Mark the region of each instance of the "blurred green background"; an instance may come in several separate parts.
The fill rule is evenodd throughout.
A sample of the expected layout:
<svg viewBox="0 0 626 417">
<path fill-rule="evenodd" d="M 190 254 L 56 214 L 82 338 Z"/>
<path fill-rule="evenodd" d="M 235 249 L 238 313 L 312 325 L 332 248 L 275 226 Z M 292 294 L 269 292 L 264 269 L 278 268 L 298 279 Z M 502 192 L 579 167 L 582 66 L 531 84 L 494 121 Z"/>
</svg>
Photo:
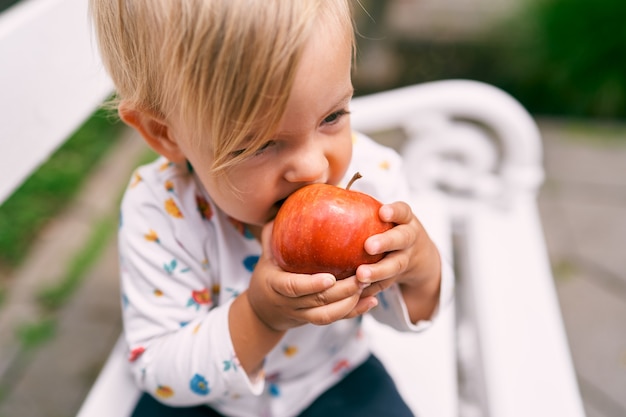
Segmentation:
<svg viewBox="0 0 626 417">
<path fill-rule="evenodd" d="M 24 259 L 32 242 L 37 238 L 38 232 L 64 208 L 68 205 L 79 190 L 83 181 L 102 158 L 115 144 L 123 125 L 106 110 L 98 110 L 36 171 L 0 206 L 0 305 L 3 285 L 3 277 L 8 277 L 11 270 L 19 265 Z"/>
<path fill-rule="evenodd" d="M 389 88 L 437 79 L 464 78 L 482 81 L 498 86 L 513 95 L 532 113 L 542 115 L 618 119 L 626 116 L 626 29 L 626 1 L 619 0 L 519 0 L 509 15 L 491 21 L 465 38 L 416 40 L 406 37 L 400 38 L 384 31 L 361 12 L 358 21 L 363 33 L 359 43 L 384 43 L 396 57 L 398 69 L 393 80 L 383 87 Z M 379 22 L 385 19 L 386 5 L 393 2 L 372 0 L 363 2 L 373 19 Z M 366 83 L 356 85 L 360 93 L 372 92 L 379 87 Z M 498 2 L 482 1 L 484 5 L 497 6 Z M 430 11 L 424 6 L 424 15 Z"/>
</svg>

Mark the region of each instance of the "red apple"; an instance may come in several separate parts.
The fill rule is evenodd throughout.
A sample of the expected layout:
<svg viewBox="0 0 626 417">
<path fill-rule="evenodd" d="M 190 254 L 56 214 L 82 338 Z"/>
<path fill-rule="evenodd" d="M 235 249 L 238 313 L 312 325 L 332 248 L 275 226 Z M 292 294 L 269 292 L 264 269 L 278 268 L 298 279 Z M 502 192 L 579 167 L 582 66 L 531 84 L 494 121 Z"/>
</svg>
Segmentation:
<svg viewBox="0 0 626 417">
<path fill-rule="evenodd" d="M 385 254 L 371 255 L 364 250 L 364 243 L 367 238 L 375 234 L 381 233 L 393 227 L 392 223 L 381 221 L 379 217 L 380 202 L 367 194 L 349 189 L 353 181 L 361 176 L 357 172 L 346 189 L 326 184 L 314 184 L 303 187 L 288 197 L 280 209 L 275 219 L 271 244 L 273 255 L 282 269 L 289 272 L 310 274 L 324 272 L 333 274 L 338 280 L 354 275 L 358 265 L 378 262 Z"/>
</svg>

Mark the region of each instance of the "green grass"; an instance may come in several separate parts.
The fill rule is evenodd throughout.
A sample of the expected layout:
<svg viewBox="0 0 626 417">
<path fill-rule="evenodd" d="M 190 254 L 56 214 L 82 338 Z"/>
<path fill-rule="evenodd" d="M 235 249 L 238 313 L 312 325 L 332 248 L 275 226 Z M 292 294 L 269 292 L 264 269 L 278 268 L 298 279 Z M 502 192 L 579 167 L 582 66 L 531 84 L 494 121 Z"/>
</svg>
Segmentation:
<svg viewBox="0 0 626 417">
<path fill-rule="evenodd" d="M 44 318 L 35 322 L 24 323 L 17 328 L 17 336 L 23 348 L 28 349 L 32 349 L 41 345 L 55 336 L 57 329 L 57 322 L 52 318 Z"/>
<path fill-rule="evenodd" d="M 23 259 L 29 247 L 42 227 L 68 204 L 79 189 L 83 179 L 114 143 L 117 139 L 122 126 L 120 122 L 113 121 L 108 112 L 99 110 L 74 134 L 29 178 L 24 182 L 0 208 L 0 270 L 10 270 L 18 265 Z"/>
<path fill-rule="evenodd" d="M 626 126 L 622 124 L 612 123 L 589 123 L 585 121 L 577 120 L 568 120 L 566 127 L 568 136 L 571 140 L 594 146 L 605 148 L 623 148 L 626 144 L 624 140 L 626 137 Z"/>
<path fill-rule="evenodd" d="M 38 300 L 47 310 L 53 310 L 62 307 L 79 286 L 91 266 L 97 261 L 117 229 L 117 218 L 108 217 L 99 221 L 95 226 L 88 240 L 79 253 L 77 253 L 68 266 L 66 274 L 56 285 L 45 288 L 38 293 Z"/>
<path fill-rule="evenodd" d="M 116 233 L 118 228 L 118 212 L 116 211 L 100 219 L 93 226 L 93 230 L 81 250 L 77 252 L 67 265 L 65 275 L 57 280 L 57 284 L 46 287 L 40 290 L 37 296 L 38 300 L 44 309 L 49 310 L 55 310 L 62 307 L 71 297 L 82 282 L 89 270 L 101 256 L 104 250 Z M 149 149 L 137 160 L 137 165 L 141 165 L 153 161 L 157 155 L 153 150 Z M 117 200 L 121 200 L 122 196 L 121 193 Z"/>
<path fill-rule="evenodd" d="M 576 265 L 567 259 L 562 259 L 553 263 L 552 268 L 553 275 L 555 280 L 563 282 L 573 279 L 578 271 Z"/>
</svg>

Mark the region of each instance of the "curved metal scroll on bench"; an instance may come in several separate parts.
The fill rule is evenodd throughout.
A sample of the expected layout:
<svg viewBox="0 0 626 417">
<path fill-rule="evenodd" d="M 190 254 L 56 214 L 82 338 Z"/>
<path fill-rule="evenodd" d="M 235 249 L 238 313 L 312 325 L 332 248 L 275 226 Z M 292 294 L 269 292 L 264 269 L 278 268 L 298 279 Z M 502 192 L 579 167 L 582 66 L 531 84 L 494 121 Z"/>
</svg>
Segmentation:
<svg viewBox="0 0 626 417">
<path fill-rule="evenodd" d="M 455 320 L 443 326 L 451 326 L 456 349 L 456 378 L 449 389 L 458 391 L 457 410 L 450 410 L 444 405 L 447 415 L 507 417 L 528 416 L 585 416 L 556 295 L 537 207 L 536 197 L 543 180 L 541 137 L 534 120 L 517 101 L 499 89 L 474 81 L 448 80 L 407 87 L 355 100 L 352 110 L 354 126 L 367 132 L 400 128 L 407 138 L 402 147 L 411 184 L 417 195 L 430 194 L 442 198 L 448 220 L 456 277 Z M 442 404 L 427 397 L 414 406 L 426 416 L 440 416 Z M 389 335 L 381 349 L 394 349 L 396 342 Z M 441 338 L 434 349 L 447 349 L 448 340 Z M 416 389 L 410 396 L 421 396 Z"/>
</svg>

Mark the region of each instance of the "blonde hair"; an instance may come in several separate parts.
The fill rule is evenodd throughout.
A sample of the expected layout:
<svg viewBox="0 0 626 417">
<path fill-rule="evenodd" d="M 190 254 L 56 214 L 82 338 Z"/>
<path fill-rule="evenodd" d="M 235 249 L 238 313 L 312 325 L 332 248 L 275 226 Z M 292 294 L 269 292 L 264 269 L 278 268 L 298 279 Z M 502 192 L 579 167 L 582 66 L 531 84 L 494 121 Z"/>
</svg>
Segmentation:
<svg viewBox="0 0 626 417">
<path fill-rule="evenodd" d="M 119 100 L 127 101 L 135 108 L 150 112 L 166 120 L 175 115 L 194 129 L 195 137 L 189 139 L 197 151 L 210 151 L 214 157 L 213 172 L 220 172 L 256 151 L 274 132 L 283 114 L 302 51 L 316 24 L 336 25 L 339 34 L 354 47 L 354 38 L 349 0 L 90 0 L 90 8 L 104 65 L 115 83 Z M 241 155 L 232 156 L 243 144 L 246 150 Z M 208 134 L 211 140 L 201 137 Z"/>
</svg>

